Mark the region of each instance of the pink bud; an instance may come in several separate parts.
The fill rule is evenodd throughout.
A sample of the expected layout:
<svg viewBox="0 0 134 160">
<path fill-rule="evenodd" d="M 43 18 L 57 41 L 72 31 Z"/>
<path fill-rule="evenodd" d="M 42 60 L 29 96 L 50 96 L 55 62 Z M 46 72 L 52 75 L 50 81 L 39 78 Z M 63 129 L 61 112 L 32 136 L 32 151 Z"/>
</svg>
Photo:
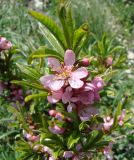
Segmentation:
<svg viewBox="0 0 134 160">
<path fill-rule="evenodd" d="M 124 119 L 126 114 L 126 110 L 124 109 L 123 108 L 121 115 L 118 116 L 118 123 L 121 127 L 124 123 Z"/>
<path fill-rule="evenodd" d="M 74 154 L 73 151 L 65 151 L 63 154 L 64 159 L 65 158 L 69 158 L 73 157 Z"/>
<path fill-rule="evenodd" d="M 57 113 L 57 111 L 55 110 L 49 110 L 49 115 L 53 117 L 55 117 Z"/>
<path fill-rule="evenodd" d="M 103 126 L 105 131 L 109 131 L 111 128 L 114 122 L 114 119 L 108 116 L 109 117 L 104 118 L 104 122 Z"/>
<path fill-rule="evenodd" d="M 43 152 L 47 153 L 51 155 L 52 153 L 52 151 L 49 147 L 45 146 L 42 148 L 42 152 Z"/>
<path fill-rule="evenodd" d="M 54 134 L 63 134 L 65 130 L 64 128 L 60 128 L 59 126 L 55 125 L 52 127 L 48 126 L 50 127 L 48 127 L 51 133 L 52 132 Z"/>
<path fill-rule="evenodd" d="M 112 65 L 113 63 L 113 58 L 112 57 L 108 57 L 106 60 L 106 66 L 108 67 Z"/>
<path fill-rule="evenodd" d="M 0 50 L 4 50 L 9 49 L 12 47 L 12 43 L 9 41 L 7 41 L 5 37 L 0 37 Z"/>
<path fill-rule="evenodd" d="M 87 67 L 90 65 L 89 58 L 83 58 L 81 62 L 82 66 Z"/>
<path fill-rule="evenodd" d="M 76 150 L 79 151 L 83 148 L 82 147 L 80 143 L 76 145 Z"/>
</svg>

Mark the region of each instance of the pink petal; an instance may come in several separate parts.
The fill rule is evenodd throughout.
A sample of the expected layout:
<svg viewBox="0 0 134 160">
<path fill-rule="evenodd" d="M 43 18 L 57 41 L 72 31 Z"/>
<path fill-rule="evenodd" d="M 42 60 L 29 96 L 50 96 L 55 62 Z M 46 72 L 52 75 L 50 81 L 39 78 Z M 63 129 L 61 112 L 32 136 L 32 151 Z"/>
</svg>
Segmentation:
<svg viewBox="0 0 134 160">
<path fill-rule="evenodd" d="M 51 93 L 53 94 L 47 97 L 47 98 L 49 102 L 53 104 L 54 103 L 56 103 L 61 99 L 63 92 L 64 91 L 60 90 L 56 92 Z"/>
<path fill-rule="evenodd" d="M 73 151 L 66 151 L 63 153 L 63 157 L 67 159 L 68 158 L 74 157 L 72 156 L 74 155 Z"/>
<path fill-rule="evenodd" d="M 94 92 L 90 91 L 88 92 L 83 92 L 79 94 L 78 99 L 81 103 L 86 104 L 92 104 L 94 101 Z"/>
<path fill-rule="evenodd" d="M 71 87 L 77 89 L 81 88 L 84 84 L 84 82 L 79 79 L 74 78 L 76 79 L 73 78 L 69 78 L 68 81 Z"/>
<path fill-rule="evenodd" d="M 98 91 L 102 89 L 104 85 L 104 82 L 102 78 L 97 76 L 97 77 L 94 78 L 92 82 L 93 84 L 96 88 L 97 91 L 98 89 Z"/>
<path fill-rule="evenodd" d="M 48 58 L 48 63 L 49 67 L 51 67 L 53 71 L 55 71 L 60 72 L 61 70 L 61 65 L 59 61 L 60 60 L 58 60 L 55 58 Z"/>
<path fill-rule="evenodd" d="M 71 50 L 66 50 L 64 60 L 66 66 L 72 66 L 75 62 L 75 55 L 73 51 Z"/>
<path fill-rule="evenodd" d="M 88 76 L 88 72 L 86 68 L 82 67 L 80 68 L 79 68 L 75 71 L 71 73 L 71 76 L 74 78 L 80 79 L 84 78 Z"/>
<path fill-rule="evenodd" d="M 65 104 L 71 100 L 72 94 L 71 89 L 72 91 L 71 87 L 67 87 L 65 92 L 64 93 L 62 97 L 62 102 Z"/>
<path fill-rule="evenodd" d="M 86 83 L 86 85 L 84 87 L 84 91 L 87 91 L 92 90 L 92 92 L 95 88 L 95 86 L 91 83 Z"/>
<path fill-rule="evenodd" d="M 48 96 L 47 99 L 51 104 L 57 103 L 59 100 L 60 99 L 57 99 L 51 95 L 52 96 Z"/>
<path fill-rule="evenodd" d="M 84 121 L 88 120 L 92 117 L 91 116 L 98 114 L 99 112 L 97 108 L 89 106 L 90 107 L 79 107 L 78 113 L 80 117 L 81 120 Z"/>
<path fill-rule="evenodd" d="M 76 108 L 76 105 L 72 103 L 70 103 L 67 107 L 67 111 L 70 112 L 74 111 L 72 110 Z"/>
<path fill-rule="evenodd" d="M 50 82 L 49 85 L 49 86 L 52 91 L 56 91 L 60 90 L 63 86 L 65 82 L 65 80 L 54 80 Z"/>
<path fill-rule="evenodd" d="M 55 125 L 52 127 L 48 126 L 50 127 L 48 127 L 49 131 L 53 133 L 54 134 L 63 134 L 65 130 L 64 128 L 60 128 L 59 126 Z"/>
<path fill-rule="evenodd" d="M 46 87 L 48 87 L 51 82 L 55 79 L 55 75 L 44 75 L 46 76 L 42 76 L 40 79 L 40 82 Z"/>
</svg>

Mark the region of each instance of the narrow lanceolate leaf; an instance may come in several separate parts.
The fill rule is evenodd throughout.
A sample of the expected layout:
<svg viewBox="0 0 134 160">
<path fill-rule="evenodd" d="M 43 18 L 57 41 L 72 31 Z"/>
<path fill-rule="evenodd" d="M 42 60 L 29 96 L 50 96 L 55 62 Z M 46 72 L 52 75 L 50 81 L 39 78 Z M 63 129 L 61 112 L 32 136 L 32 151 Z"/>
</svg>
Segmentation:
<svg viewBox="0 0 134 160">
<path fill-rule="evenodd" d="M 118 117 L 121 113 L 122 108 L 122 104 L 123 103 L 119 102 L 116 109 L 114 117 L 114 121 L 113 128 L 117 126 L 118 122 Z"/>
<path fill-rule="evenodd" d="M 35 18 L 44 25 L 45 25 L 45 27 L 54 35 L 52 36 L 56 36 L 55 37 L 64 49 L 66 49 L 66 44 L 65 39 L 62 32 L 56 23 L 50 18 L 41 13 L 34 11 L 30 10 L 29 13 L 29 14 Z"/>
<path fill-rule="evenodd" d="M 0 140 L 5 138 L 9 136 L 14 133 L 20 133 L 16 130 L 12 130 L 14 131 L 10 131 L 6 133 L 1 135 L 0 138 Z"/>
<path fill-rule="evenodd" d="M 41 74 L 35 69 L 29 66 L 21 65 L 22 64 L 17 64 L 17 65 L 21 71 L 23 73 L 30 79 L 34 80 L 38 80 L 41 76 Z"/>
<path fill-rule="evenodd" d="M 83 24 L 80 28 L 75 31 L 73 41 L 73 49 L 75 53 L 78 53 L 83 46 L 87 39 L 88 33 L 88 26 L 85 22 L 85 24 Z"/>
<path fill-rule="evenodd" d="M 68 48 L 72 49 L 73 40 L 74 26 L 73 22 L 74 22 L 73 18 L 72 17 L 72 13 L 70 5 L 66 6 L 62 4 L 61 5 L 59 11 L 59 16 L 63 29 L 67 44 Z"/>
<path fill-rule="evenodd" d="M 41 93 L 40 93 L 29 95 L 25 97 L 25 102 L 27 102 L 33 99 L 42 97 L 46 98 L 48 94 L 47 92 L 43 92 Z"/>
<path fill-rule="evenodd" d="M 94 145 L 95 140 L 98 136 L 99 132 L 96 130 L 93 131 L 88 135 L 86 144 L 85 145 L 86 150 L 87 149 L 91 147 L 92 147 L 93 143 Z"/>
<path fill-rule="evenodd" d="M 76 131 L 74 131 L 69 137 L 67 140 L 68 140 L 67 145 L 67 146 L 69 149 L 73 148 L 75 144 L 77 144 L 80 138 L 80 136 L 78 132 Z"/>
<path fill-rule="evenodd" d="M 44 87 L 38 82 L 22 81 L 14 80 L 10 82 L 16 84 L 21 85 L 27 87 L 28 87 L 40 90 L 44 90 Z"/>
<path fill-rule="evenodd" d="M 50 44 L 54 49 L 55 50 L 62 55 L 64 55 L 64 50 L 62 46 L 61 46 L 59 42 L 55 37 L 50 31 L 51 30 L 49 30 L 41 24 L 40 23 L 39 28 L 43 36 L 47 39 Z"/>
<path fill-rule="evenodd" d="M 61 55 L 57 52 L 53 50 L 49 49 L 44 46 L 42 46 L 40 47 L 29 56 L 28 61 L 29 65 L 31 63 L 33 59 L 37 58 L 50 57 L 54 57 L 62 61 L 63 61 L 63 56 Z"/>
</svg>

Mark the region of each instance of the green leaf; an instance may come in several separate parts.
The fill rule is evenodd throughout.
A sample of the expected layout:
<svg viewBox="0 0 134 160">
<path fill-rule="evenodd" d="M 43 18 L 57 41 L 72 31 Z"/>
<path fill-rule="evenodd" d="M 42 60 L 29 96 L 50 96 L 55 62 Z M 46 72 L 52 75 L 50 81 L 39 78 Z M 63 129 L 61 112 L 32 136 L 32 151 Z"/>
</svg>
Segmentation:
<svg viewBox="0 0 134 160">
<path fill-rule="evenodd" d="M 17 65 L 21 71 L 23 73 L 30 79 L 35 80 L 39 80 L 41 76 L 41 74 L 35 69 L 31 67 L 19 64 L 17 64 Z"/>
<path fill-rule="evenodd" d="M 47 92 L 43 92 L 41 93 L 40 93 L 29 95 L 25 97 L 25 102 L 27 102 L 33 99 L 42 97 L 46 98 L 48 94 Z"/>
<path fill-rule="evenodd" d="M 58 41 L 61 45 L 63 48 L 64 49 L 66 49 L 66 44 L 65 39 L 62 32 L 56 23 L 50 18 L 46 16 L 41 13 L 34 11 L 30 10 L 29 13 L 29 14 L 35 18 L 39 21 L 44 25 L 45 25 L 45 26 L 53 35 Z"/>
<path fill-rule="evenodd" d="M 14 80 L 10 82 L 16 84 L 21 85 L 27 87 L 34 88 L 40 90 L 46 90 L 44 88 L 40 83 L 34 82 L 24 81 Z"/>
<path fill-rule="evenodd" d="M 73 49 L 76 54 L 78 53 L 83 46 L 86 40 L 87 40 L 88 30 L 88 24 L 86 23 L 84 24 L 80 27 L 80 28 L 75 31 L 73 41 Z"/>
<path fill-rule="evenodd" d="M 42 46 L 40 47 L 29 56 L 28 61 L 29 65 L 31 63 L 33 59 L 38 58 L 49 57 L 53 57 L 59 59 L 61 61 L 63 61 L 63 56 L 57 52 L 53 50 L 49 49 L 44 46 Z"/>
<path fill-rule="evenodd" d="M 64 50 L 61 45 L 60 45 L 58 41 L 53 35 L 46 27 L 44 29 L 44 25 L 43 27 L 41 23 L 39 26 L 39 28 L 41 32 L 51 45 L 54 49 L 55 50 L 62 55 L 64 55 Z"/>
<path fill-rule="evenodd" d="M 92 146 L 95 148 L 99 148 L 100 149 L 101 148 L 109 145 L 109 141 L 102 141 L 97 143 L 96 143 Z"/>
<path fill-rule="evenodd" d="M 99 133 L 99 131 L 95 130 L 93 130 L 87 137 L 87 142 L 84 147 L 87 149 L 90 148 L 95 141 L 95 140 L 97 137 Z"/>
<path fill-rule="evenodd" d="M 80 138 L 80 136 L 78 132 L 77 131 L 73 131 L 71 135 L 68 137 L 67 142 L 67 147 L 70 149 L 74 147 L 75 145 L 76 144 L 77 144 Z"/>
<path fill-rule="evenodd" d="M 0 138 L 0 140 L 5 138 L 9 136 L 14 133 L 20 133 L 16 130 L 12 130 L 14 131 L 10 131 L 1 135 Z"/>
<path fill-rule="evenodd" d="M 63 29 L 66 40 L 68 47 L 68 48 L 72 49 L 73 39 L 74 25 L 73 23 L 74 21 L 72 17 L 72 13 L 70 4 L 66 3 L 68 4 L 61 4 L 59 11 L 59 16 Z"/>
<path fill-rule="evenodd" d="M 121 113 L 122 108 L 122 104 L 123 103 L 119 102 L 116 109 L 114 117 L 114 123 L 112 128 L 115 128 L 117 126 L 118 122 L 118 117 Z"/>
</svg>

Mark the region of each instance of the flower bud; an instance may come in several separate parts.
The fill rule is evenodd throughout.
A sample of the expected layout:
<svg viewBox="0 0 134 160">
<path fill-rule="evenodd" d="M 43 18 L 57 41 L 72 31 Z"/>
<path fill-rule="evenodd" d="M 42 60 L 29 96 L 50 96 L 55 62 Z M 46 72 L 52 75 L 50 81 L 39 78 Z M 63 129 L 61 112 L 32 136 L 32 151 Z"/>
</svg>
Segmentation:
<svg viewBox="0 0 134 160">
<path fill-rule="evenodd" d="M 55 117 L 57 113 L 57 111 L 55 110 L 49 110 L 49 115 L 53 117 Z"/>
<path fill-rule="evenodd" d="M 7 41 L 5 37 L 0 37 L 0 50 L 4 50 L 9 49 L 12 47 L 12 43 L 9 41 Z"/>
<path fill-rule="evenodd" d="M 65 151 L 63 154 L 64 159 L 65 158 L 69 158 L 73 157 L 74 154 L 73 151 Z"/>
<path fill-rule="evenodd" d="M 109 117 L 104 118 L 104 122 L 103 126 L 105 131 L 109 131 L 111 128 L 114 122 L 114 119 L 108 116 Z"/>
<path fill-rule="evenodd" d="M 51 133 L 52 132 L 54 134 L 63 134 L 65 130 L 65 129 L 60 127 L 56 125 L 52 126 L 54 127 L 49 127 L 51 126 L 48 127 Z"/>
<path fill-rule="evenodd" d="M 108 57 L 106 60 L 106 66 L 109 67 L 113 64 L 113 58 L 112 57 Z"/>
<path fill-rule="evenodd" d="M 90 65 L 89 58 L 83 58 L 81 62 L 82 66 L 87 67 Z"/>
<path fill-rule="evenodd" d="M 122 126 L 124 124 L 125 114 L 126 116 L 126 111 L 127 110 L 123 109 L 121 115 L 118 116 L 118 122 L 119 126 Z"/>
</svg>

